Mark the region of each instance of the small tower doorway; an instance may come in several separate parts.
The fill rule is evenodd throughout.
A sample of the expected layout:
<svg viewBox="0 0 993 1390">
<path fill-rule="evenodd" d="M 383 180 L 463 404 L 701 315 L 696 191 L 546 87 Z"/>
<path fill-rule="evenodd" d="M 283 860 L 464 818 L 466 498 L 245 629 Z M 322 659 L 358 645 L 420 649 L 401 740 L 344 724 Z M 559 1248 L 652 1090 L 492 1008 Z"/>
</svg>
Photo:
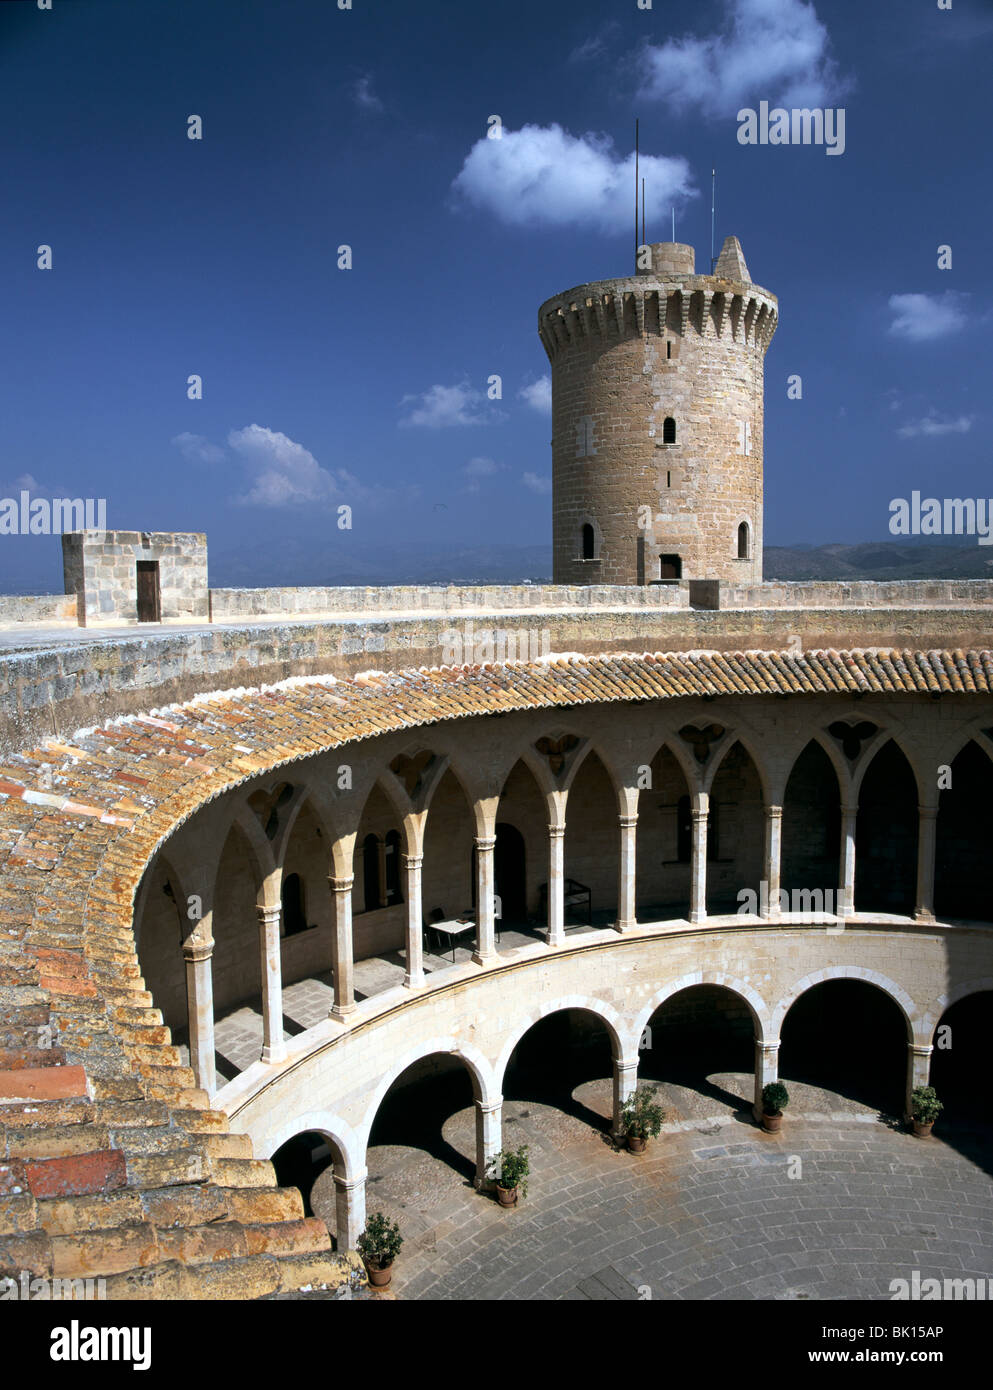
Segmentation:
<svg viewBox="0 0 993 1390">
<path fill-rule="evenodd" d="M 137 561 L 137 621 L 143 622 L 157 623 L 161 621 L 161 607 L 159 561 Z"/>
</svg>

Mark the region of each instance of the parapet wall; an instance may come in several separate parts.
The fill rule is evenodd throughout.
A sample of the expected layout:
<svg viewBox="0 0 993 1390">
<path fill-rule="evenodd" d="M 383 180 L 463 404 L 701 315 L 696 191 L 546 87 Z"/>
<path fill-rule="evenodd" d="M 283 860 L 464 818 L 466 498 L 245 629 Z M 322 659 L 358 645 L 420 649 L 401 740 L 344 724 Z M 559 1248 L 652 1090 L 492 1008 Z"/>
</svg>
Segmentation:
<svg viewBox="0 0 993 1390">
<path fill-rule="evenodd" d="M 316 587 L 214 589 L 210 591 L 212 621 L 254 616 L 348 614 L 364 612 L 415 613 L 423 612 L 486 613 L 508 610 L 563 610 L 595 608 L 686 608 L 688 604 L 688 583 L 674 585 L 632 586 L 565 586 L 547 585 Z"/>
<path fill-rule="evenodd" d="M 13 595 L 0 595 L 0 627 L 15 625 L 35 626 L 57 624 L 77 625 L 77 597 L 73 594 L 27 596 Z"/>
<path fill-rule="evenodd" d="M 475 611 L 464 618 L 447 613 L 235 624 L 185 631 L 162 628 L 97 641 L 78 630 L 57 634 L 47 647 L 12 652 L 0 661 L 0 754 L 23 749 L 118 716 L 139 713 L 207 692 L 277 683 L 291 677 L 329 674 L 341 678 L 372 669 L 388 671 L 505 659 L 498 640 L 496 649 L 448 652 L 453 630 L 478 642 L 486 632 L 514 638 L 518 655 L 525 640 L 532 660 L 536 652 L 598 654 L 619 652 L 768 651 L 804 650 L 870 648 L 932 649 L 987 648 L 991 645 L 989 607 L 903 608 L 782 609 L 709 611 L 624 608 L 520 612 Z"/>
<path fill-rule="evenodd" d="M 816 608 L 882 608 L 897 607 L 934 608 L 972 606 L 993 606 L 993 580 L 827 581 L 769 581 L 756 585 L 721 584 L 720 605 L 723 609 Z"/>
</svg>

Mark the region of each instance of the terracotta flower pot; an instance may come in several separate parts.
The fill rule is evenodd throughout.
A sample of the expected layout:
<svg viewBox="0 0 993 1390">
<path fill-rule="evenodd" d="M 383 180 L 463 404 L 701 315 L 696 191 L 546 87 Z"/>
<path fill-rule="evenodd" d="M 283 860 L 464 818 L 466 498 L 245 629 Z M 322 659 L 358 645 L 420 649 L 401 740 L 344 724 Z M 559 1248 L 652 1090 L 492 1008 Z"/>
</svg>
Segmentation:
<svg viewBox="0 0 993 1390">
<path fill-rule="evenodd" d="M 645 1151 L 647 1142 L 645 1138 L 646 1137 L 628 1134 L 627 1139 L 627 1145 L 630 1152 L 635 1153 L 641 1153 Z"/>
<path fill-rule="evenodd" d="M 914 1117 L 912 1121 L 914 1135 L 918 1137 L 930 1137 L 933 1127 L 934 1121 L 923 1122 Z"/>
<path fill-rule="evenodd" d="M 783 1122 L 783 1111 L 773 1113 L 763 1112 L 762 1117 L 762 1125 L 765 1131 L 771 1133 L 776 1133 L 781 1130 Z"/>
<path fill-rule="evenodd" d="M 517 1187 L 508 1188 L 503 1186 L 498 1183 L 496 1187 L 498 1201 L 501 1206 L 506 1207 L 511 1207 L 516 1206 L 518 1199 L 518 1191 Z"/>
<path fill-rule="evenodd" d="M 387 1287 L 391 1284 L 392 1270 L 392 1260 L 384 1266 L 375 1261 L 365 1259 L 364 1261 L 369 1280 L 371 1286 L 379 1288 Z"/>
</svg>

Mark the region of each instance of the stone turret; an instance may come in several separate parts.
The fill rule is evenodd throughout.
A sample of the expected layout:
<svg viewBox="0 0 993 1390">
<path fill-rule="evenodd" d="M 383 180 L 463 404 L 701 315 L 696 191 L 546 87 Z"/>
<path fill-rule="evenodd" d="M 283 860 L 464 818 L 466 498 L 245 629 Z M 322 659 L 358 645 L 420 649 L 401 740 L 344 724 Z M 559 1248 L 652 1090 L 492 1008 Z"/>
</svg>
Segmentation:
<svg viewBox="0 0 993 1390">
<path fill-rule="evenodd" d="M 712 275 L 696 275 L 693 247 L 662 242 L 643 249 L 642 259 L 651 263 L 631 276 L 582 285 L 550 299 L 539 309 L 539 332 L 552 366 L 554 579 L 559 584 L 641 584 L 691 578 L 751 582 L 761 581 L 764 357 L 778 322 L 777 297 L 752 284 L 740 242 L 729 236 Z"/>
</svg>

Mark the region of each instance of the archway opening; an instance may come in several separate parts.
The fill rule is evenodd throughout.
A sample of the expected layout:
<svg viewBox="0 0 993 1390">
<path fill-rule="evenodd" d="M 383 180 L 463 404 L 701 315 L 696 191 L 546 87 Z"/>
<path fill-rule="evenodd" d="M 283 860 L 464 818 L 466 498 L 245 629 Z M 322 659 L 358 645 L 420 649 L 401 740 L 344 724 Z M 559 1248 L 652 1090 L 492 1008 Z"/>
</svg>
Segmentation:
<svg viewBox="0 0 993 1390">
<path fill-rule="evenodd" d="M 990 796 L 993 778 L 990 758 L 971 740 L 960 752 L 950 766 L 951 785 L 940 790 L 936 834 L 935 891 L 934 905 L 936 914 L 942 917 L 988 922 L 993 921 L 993 903 L 988 870 L 990 847 L 993 842 L 993 807 Z"/>
<path fill-rule="evenodd" d="M 743 521 L 739 525 L 737 531 L 737 558 L 740 560 L 747 560 L 751 558 L 750 553 L 750 532 L 748 523 Z"/>
<path fill-rule="evenodd" d="M 934 1050 L 931 1061 L 930 1080 L 945 1108 L 940 1117 L 941 1127 L 987 1125 L 993 1122 L 993 1107 L 989 1079 L 990 1042 L 989 1037 L 989 1022 L 993 1009 L 993 991 L 987 990 L 970 994 L 949 1007 L 941 1017 L 933 1039 Z"/>
<path fill-rule="evenodd" d="M 429 926 L 427 941 L 428 966 L 434 969 L 450 963 L 452 953 L 458 962 L 469 961 L 475 948 L 476 933 L 471 929 L 457 936 L 449 936 L 430 930 L 431 922 L 452 922 L 464 917 L 468 920 L 473 916 L 474 894 L 473 878 L 475 823 L 471 806 L 456 776 L 449 768 L 441 778 L 432 796 L 425 824 L 422 878 L 422 904 L 425 923 Z"/>
<path fill-rule="evenodd" d="M 864 981 L 842 979 L 822 982 L 805 991 L 790 1007 L 782 1024 L 779 1075 L 791 1090 L 791 1105 L 812 1111 L 851 1109 L 853 1113 L 868 1109 L 895 1116 L 902 1115 L 905 1102 L 908 1032 L 903 1011 L 885 991 Z"/>
<path fill-rule="evenodd" d="M 305 1130 L 285 1142 L 273 1155 L 271 1159 L 279 1186 L 299 1189 L 303 1202 L 305 1216 L 319 1216 L 326 1224 L 330 1234 L 334 1236 L 336 1228 L 335 1197 L 333 1179 L 334 1164 L 341 1164 L 341 1155 L 333 1140 L 318 1132 Z M 326 1173 L 327 1181 L 321 1181 Z"/>
<path fill-rule="evenodd" d="M 692 830 L 689 790 L 682 768 L 669 749 L 663 746 L 654 756 L 649 766 L 648 784 L 639 791 L 636 859 L 637 915 L 641 922 L 661 921 L 686 918 L 689 914 Z"/>
<path fill-rule="evenodd" d="M 875 756 L 865 775 L 860 791 L 856 833 L 855 880 L 855 907 L 857 912 L 878 912 L 910 915 L 914 909 L 916 893 L 918 826 L 918 791 L 915 777 L 903 751 L 890 739 Z"/>
<path fill-rule="evenodd" d="M 437 1223 L 439 1206 L 454 1212 L 474 1187 L 476 1136 L 473 1075 L 465 1062 L 455 1054 L 435 1052 L 415 1061 L 395 1079 L 380 1104 L 371 1128 L 367 1154 L 367 1210 L 381 1210 L 392 1220 L 399 1221 L 404 1237 L 416 1236 Z"/>
<path fill-rule="evenodd" d="M 699 1120 L 730 1113 L 750 1122 L 753 1093 L 755 1023 L 751 1008 L 741 996 L 725 986 L 703 984 L 688 987 L 671 996 L 655 1011 L 640 1041 L 639 1081 L 659 1084 L 658 1100 L 666 1111 L 668 1121 Z"/>
<path fill-rule="evenodd" d="M 583 560 L 591 560 L 596 558 L 596 539 L 594 527 L 588 523 L 583 525 L 581 535 L 581 552 Z"/>
<path fill-rule="evenodd" d="M 783 802 L 782 836 L 781 886 L 790 896 L 790 910 L 805 911 L 804 902 L 798 899 L 795 908 L 793 895 L 807 892 L 823 895 L 817 907 L 829 912 L 835 912 L 840 870 L 840 831 L 841 823 L 840 792 L 836 773 L 826 752 L 816 740 L 812 740 L 797 758 L 788 780 Z"/>
<path fill-rule="evenodd" d="M 722 759 L 711 788 L 708 824 L 707 911 L 714 915 L 736 913 L 746 900 L 739 897 L 743 890 L 751 890 L 758 900 L 764 867 L 765 812 L 761 782 L 753 759 L 740 742 L 735 742 Z"/>
<path fill-rule="evenodd" d="M 561 1133 L 563 1141 L 579 1137 L 591 1129 L 599 1132 L 609 1129 L 612 1117 L 612 1040 L 607 1026 L 599 1016 L 583 1008 L 566 1008 L 547 1015 L 529 1028 L 519 1040 L 508 1061 L 503 1081 L 504 1107 L 504 1149 L 516 1148 L 528 1139 L 527 1131 L 534 1126 L 551 1134 L 559 1134 L 562 1114 L 571 1121 Z"/>
<path fill-rule="evenodd" d="M 616 920 L 618 899 L 619 835 L 616 810 L 617 799 L 609 774 L 596 752 L 590 752 L 579 768 L 569 792 L 566 811 L 565 862 L 565 924 L 567 928 L 606 925 Z"/>
</svg>

